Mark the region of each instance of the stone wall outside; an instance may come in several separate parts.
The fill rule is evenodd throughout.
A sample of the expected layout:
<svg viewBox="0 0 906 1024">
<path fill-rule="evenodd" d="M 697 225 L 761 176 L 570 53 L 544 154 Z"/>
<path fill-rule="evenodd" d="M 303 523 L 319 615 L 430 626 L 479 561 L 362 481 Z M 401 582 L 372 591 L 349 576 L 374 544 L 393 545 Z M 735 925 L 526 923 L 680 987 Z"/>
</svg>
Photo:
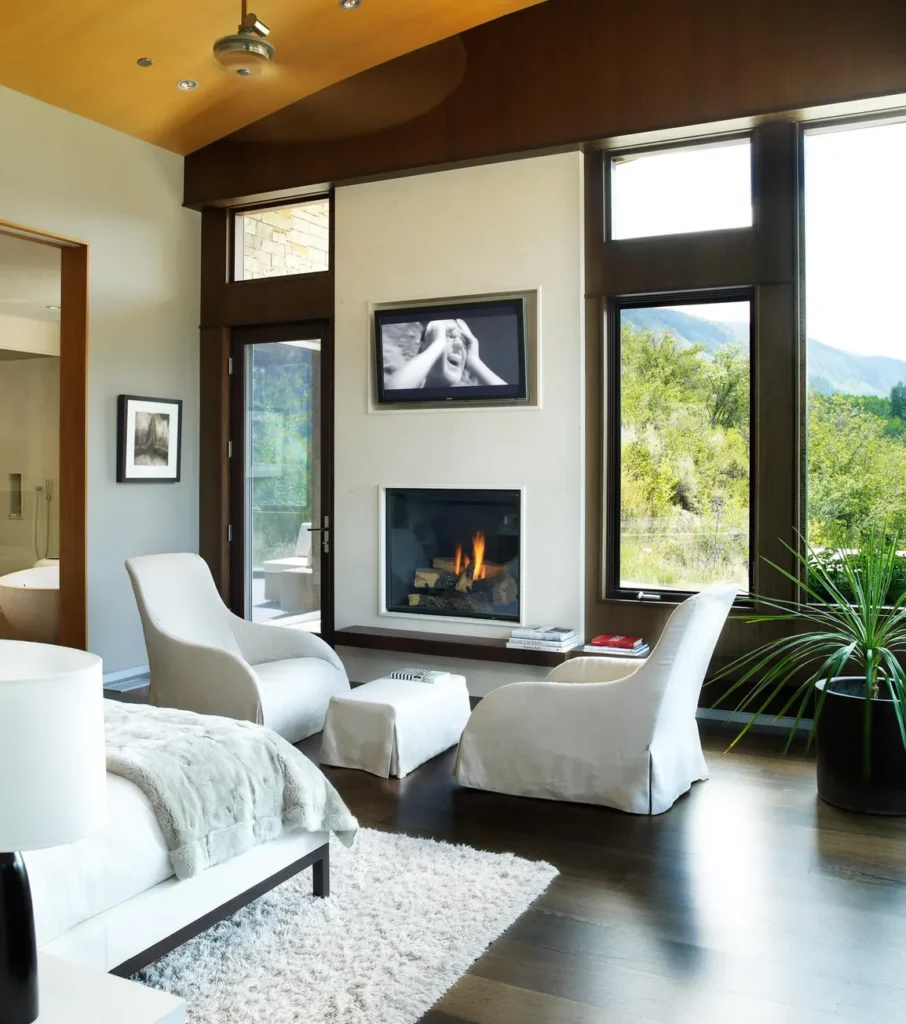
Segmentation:
<svg viewBox="0 0 906 1024">
<path fill-rule="evenodd" d="M 245 280 L 295 274 L 325 271 L 329 269 L 329 202 L 325 199 L 297 206 L 246 213 L 242 215 L 243 233 L 243 263 L 241 279 Z"/>
</svg>

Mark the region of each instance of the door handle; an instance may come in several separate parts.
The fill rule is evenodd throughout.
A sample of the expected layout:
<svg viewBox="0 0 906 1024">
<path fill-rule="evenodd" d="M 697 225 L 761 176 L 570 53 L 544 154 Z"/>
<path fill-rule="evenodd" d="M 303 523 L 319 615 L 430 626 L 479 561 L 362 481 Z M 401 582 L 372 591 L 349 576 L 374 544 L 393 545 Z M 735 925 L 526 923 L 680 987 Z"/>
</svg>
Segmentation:
<svg viewBox="0 0 906 1024">
<path fill-rule="evenodd" d="M 321 541 L 321 551 L 325 554 L 330 553 L 330 529 L 329 525 L 324 527 L 309 527 L 309 533 L 312 534 L 319 533 L 323 534 Z"/>
</svg>

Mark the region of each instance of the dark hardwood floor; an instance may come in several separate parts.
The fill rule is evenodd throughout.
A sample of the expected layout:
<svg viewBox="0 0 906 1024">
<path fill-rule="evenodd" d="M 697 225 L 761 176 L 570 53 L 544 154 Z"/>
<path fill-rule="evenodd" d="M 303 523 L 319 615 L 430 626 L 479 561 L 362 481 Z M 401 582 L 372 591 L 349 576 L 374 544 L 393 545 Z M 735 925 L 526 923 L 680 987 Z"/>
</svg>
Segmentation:
<svg viewBox="0 0 906 1024">
<path fill-rule="evenodd" d="M 657 818 L 631 816 L 600 808 L 512 798 L 460 789 L 451 778 L 453 751 L 427 763 L 403 781 L 382 780 L 354 770 L 324 769 L 363 825 L 548 860 L 561 871 L 549 889 L 479 960 L 423 1019 L 423 1024 L 657 1024 L 886 1024 L 906 1019 L 906 820 L 870 818 L 841 812 L 816 800 L 813 763 L 803 755 L 780 757 L 780 742 L 770 734 L 752 738 L 742 751 L 724 754 L 730 732 L 702 723 L 712 778 Z M 320 735 L 299 744 L 316 761 Z"/>
<path fill-rule="evenodd" d="M 853 816 L 822 804 L 815 798 L 814 765 L 803 756 L 782 758 L 772 736 L 754 738 L 741 753 L 724 754 L 729 733 L 709 725 L 705 739 L 712 776 L 666 814 L 650 819 L 598 808 L 505 797 L 462 789 L 451 779 L 452 752 L 424 765 L 403 781 L 382 780 L 357 771 L 324 769 L 363 825 L 551 861 L 562 872 L 536 904 L 504 934 L 423 1020 L 425 1024 L 631 1024 L 827 1024 L 848 1021 L 871 1024 L 906 1020 L 906 821 Z M 300 745 L 316 761 L 319 736 Z"/>
</svg>

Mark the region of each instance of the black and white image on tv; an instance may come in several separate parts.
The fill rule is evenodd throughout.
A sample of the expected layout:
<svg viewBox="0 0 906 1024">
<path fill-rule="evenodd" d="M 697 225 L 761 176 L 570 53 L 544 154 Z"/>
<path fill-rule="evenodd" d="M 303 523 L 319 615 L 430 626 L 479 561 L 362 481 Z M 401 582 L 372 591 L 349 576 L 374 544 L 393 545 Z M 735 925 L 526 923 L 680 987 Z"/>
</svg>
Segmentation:
<svg viewBox="0 0 906 1024">
<path fill-rule="evenodd" d="M 520 328 L 516 315 L 498 314 L 467 319 L 440 319 L 423 322 L 383 323 L 381 327 L 381 349 L 385 390 L 442 389 L 464 387 L 490 387 L 511 385 L 519 383 Z"/>
</svg>

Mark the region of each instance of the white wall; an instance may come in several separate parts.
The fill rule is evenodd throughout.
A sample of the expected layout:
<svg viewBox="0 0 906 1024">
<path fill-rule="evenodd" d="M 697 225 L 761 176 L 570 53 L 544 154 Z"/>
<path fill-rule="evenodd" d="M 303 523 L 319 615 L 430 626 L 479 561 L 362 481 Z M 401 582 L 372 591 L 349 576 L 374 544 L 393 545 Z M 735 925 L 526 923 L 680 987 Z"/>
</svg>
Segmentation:
<svg viewBox="0 0 906 1024">
<path fill-rule="evenodd" d="M 4 315 L 0 314 L 0 350 L 48 356 L 59 356 L 59 324 L 55 322 L 31 319 L 26 317 Z"/>
<path fill-rule="evenodd" d="M 123 563 L 129 555 L 158 551 L 197 550 L 198 325 L 200 216 L 182 208 L 182 158 L 5 88 L 0 89 L 0 218 L 89 242 L 90 319 L 88 399 L 88 609 L 89 647 L 104 658 L 106 672 L 146 664 L 140 625 Z M 116 395 L 122 393 L 184 399 L 182 482 L 174 485 L 116 485 L 115 480 L 115 435 Z"/>
<path fill-rule="evenodd" d="M 379 615 L 379 487 L 526 488 L 523 533 L 523 608 L 527 621 L 583 625 L 584 347 L 582 237 L 582 164 L 580 154 L 566 154 L 407 177 L 337 189 L 335 208 L 336 284 L 336 499 L 334 536 L 337 626 L 371 625 L 495 636 L 507 635 L 508 627 L 452 623 L 438 617 L 396 618 Z M 387 411 L 370 408 L 371 304 L 535 290 L 539 290 L 540 407 Z"/>
</svg>

